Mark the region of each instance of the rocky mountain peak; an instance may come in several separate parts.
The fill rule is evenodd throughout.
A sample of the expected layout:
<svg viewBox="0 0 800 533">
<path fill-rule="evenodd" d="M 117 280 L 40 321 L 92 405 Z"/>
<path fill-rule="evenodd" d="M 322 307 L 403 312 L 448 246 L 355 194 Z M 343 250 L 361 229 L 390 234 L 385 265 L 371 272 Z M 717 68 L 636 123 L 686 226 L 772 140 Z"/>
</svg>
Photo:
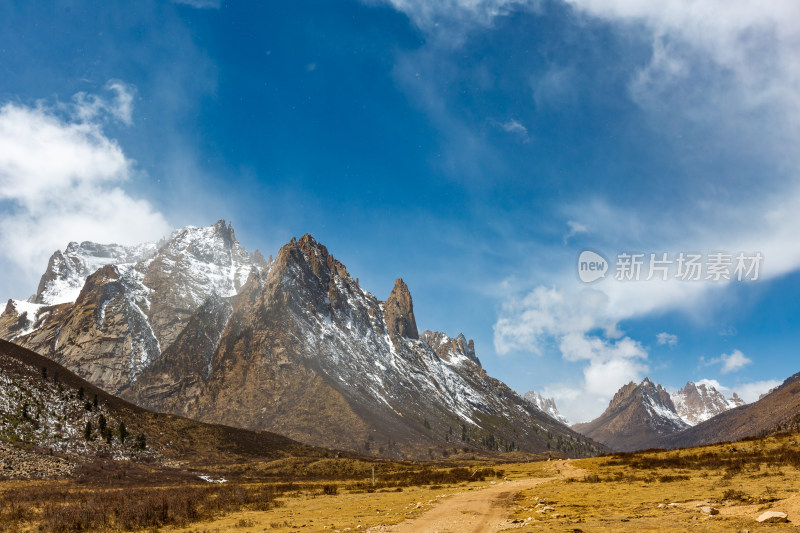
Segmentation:
<svg viewBox="0 0 800 533">
<path fill-rule="evenodd" d="M 414 339 L 419 339 L 419 335 L 413 311 L 413 304 L 410 292 L 407 286 L 401 278 L 396 279 L 394 287 L 384 305 L 385 320 L 388 328 L 390 337 L 393 339 L 400 337 Z"/>
<path fill-rule="evenodd" d="M 576 424 L 573 428 L 618 450 L 628 451 L 656 446 L 662 437 L 684 430 L 690 426 L 679 417 L 669 394 L 661 385 L 653 383 L 648 377 L 639 384 L 631 382 L 620 388 L 603 414 L 592 422 Z"/>
<path fill-rule="evenodd" d="M 559 412 L 554 399 L 552 398 L 546 398 L 532 389 L 524 394 L 523 398 L 539 410 L 560 422 L 564 423 L 568 423 L 567 419 Z"/>
<path fill-rule="evenodd" d="M 458 364 L 469 361 L 481 368 L 481 363 L 475 353 L 474 341 L 471 339 L 467 340 L 465 336 L 461 334 L 454 338 L 452 338 L 443 333 L 426 330 L 419 337 L 428 344 L 441 359 L 450 364 Z"/>
<path fill-rule="evenodd" d="M 732 408 L 744 405 L 744 401 L 734 393 L 730 399 L 726 399 L 724 395 L 709 384 L 703 383 L 696 384 L 690 381 L 684 387 L 671 395 L 676 411 L 683 420 L 692 426 L 709 419 Z"/>
<path fill-rule="evenodd" d="M 308 268 L 323 285 L 327 286 L 331 280 L 332 275 L 347 278 L 348 274 L 345 267 L 330 254 L 324 245 L 316 241 L 312 235 L 306 234 L 298 240 L 294 236 L 290 242 L 281 248 L 275 261 L 277 270 L 284 274 L 290 270 L 300 268 L 304 270 Z M 262 261 L 266 262 L 261 254 L 259 253 Z"/>
<path fill-rule="evenodd" d="M 88 241 L 82 243 L 70 242 L 63 252 L 57 251 L 50 257 L 46 271 L 42 276 L 36 294 L 29 300 L 34 303 L 51 305 L 75 301 L 79 294 L 87 277 L 98 269 L 109 264 L 126 267 L 148 259 L 155 255 L 158 247 L 153 243 L 146 243 L 134 246 L 123 246 L 115 244 L 100 244 Z"/>
<path fill-rule="evenodd" d="M 384 303 L 361 287 L 327 248 L 307 234 L 282 247 L 274 260 L 248 254 L 237 242 L 231 225 L 220 220 L 212 226 L 179 228 L 153 248 L 154 252 L 131 264 L 118 262 L 104 249 L 78 245 L 55 257 L 79 266 L 80 297 L 56 306 L 14 301 L 0 318 L 0 335 L 46 354 L 97 385 L 160 411 L 247 428 L 272 429 L 319 445 L 398 457 L 431 456 L 431 446 L 452 449 L 454 430 L 462 430 L 464 447 L 542 451 L 553 445 L 570 454 L 585 455 L 599 448 L 530 405 L 507 386 L 491 377 L 480 367 L 473 342 L 464 337 L 432 333 L 420 341 L 410 291 L 400 278 Z"/>
<path fill-rule="evenodd" d="M 623 386 L 616 392 L 609 405 L 609 410 L 620 405 L 626 400 L 633 395 L 633 394 L 637 389 L 637 384 L 632 381 L 627 384 Z"/>
<path fill-rule="evenodd" d="M 238 244 L 232 224 L 232 222 L 227 222 L 223 219 L 219 219 L 214 226 L 215 233 L 224 241 L 227 248 L 233 248 L 235 244 Z"/>
</svg>

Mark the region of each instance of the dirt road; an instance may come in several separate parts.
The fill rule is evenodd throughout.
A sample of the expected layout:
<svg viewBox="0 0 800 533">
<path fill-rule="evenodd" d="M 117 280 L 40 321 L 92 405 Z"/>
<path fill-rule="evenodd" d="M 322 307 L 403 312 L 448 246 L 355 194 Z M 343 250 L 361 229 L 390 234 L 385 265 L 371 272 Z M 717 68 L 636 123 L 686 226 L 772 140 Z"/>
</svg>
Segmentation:
<svg viewBox="0 0 800 533">
<path fill-rule="evenodd" d="M 483 489 L 463 492 L 444 499 L 434 507 L 420 516 L 392 526 L 377 526 L 367 530 L 373 533 L 477 533 L 493 532 L 509 527 L 508 515 L 513 511 L 514 498 L 519 492 L 532 488 L 540 484 L 562 478 L 583 476 L 584 471 L 573 466 L 567 461 L 553 461 L 555 477 L 526 479 L 500 482 Z"/>
</svg>

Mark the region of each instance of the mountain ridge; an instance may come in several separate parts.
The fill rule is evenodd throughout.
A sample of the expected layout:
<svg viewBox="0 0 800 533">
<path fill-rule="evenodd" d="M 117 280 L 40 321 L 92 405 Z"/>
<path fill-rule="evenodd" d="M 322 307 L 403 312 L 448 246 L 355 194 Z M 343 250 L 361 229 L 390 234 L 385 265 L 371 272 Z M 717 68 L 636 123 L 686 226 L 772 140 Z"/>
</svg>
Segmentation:
<svg viewBox="0 0 800 533">
<path fill-rule="evenodd" d="M 223 422 L 250 429 L 271 430 L 312 444 L 396 457 L 444 454 L 449 446 L 466 446 L 485 450 L 564 451 L 576 455 L 592 454 L 603 448 L 543 414 L 502 383 L 488 376 L 480 365 L 473 342 L 462 335 L 452 338 L 440 332 L 418 331 L 409 287 L 399 277 L 385 302 L 363 289 L 342 264 L 309 234 L 290 240 L 270 262 L 258 253 L 248 254 L 235 238 L 232 226 L 221 221 L 210 227 L 175 230 L 153 255 L 134 264 L 106 265 L 88 275 L 75 301 L 23 310 L 24 304 L 11 301 L 0 319 L 0 333 L 78 371 L 103 387 L 148 408 L 210 422 Z"/>
</svg>

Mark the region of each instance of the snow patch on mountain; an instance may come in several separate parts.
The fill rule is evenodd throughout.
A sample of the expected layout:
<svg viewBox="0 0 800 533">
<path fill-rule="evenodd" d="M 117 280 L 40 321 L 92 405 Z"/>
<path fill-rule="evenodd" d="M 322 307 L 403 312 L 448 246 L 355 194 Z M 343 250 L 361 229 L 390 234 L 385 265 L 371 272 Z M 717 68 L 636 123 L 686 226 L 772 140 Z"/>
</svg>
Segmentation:
<svg viewBox="0 0 800 533">
<path fill-rule="evenodd" d="M 30 334 L 37 329 L 37 325 L 43 324 L 39 319 L 44 317 L 48 311 L 41 312 L 43 308 L 47 307 L 46 305 L 38 304 L 22 300 L 14 300 L 12 299 L 7 302 L 6 312 L 12 311 L 19 316 L 18 328 L 14 333 L 10 340 Z"/>
<path fill-rule="evenodd" d="M 554 398 L 545 398 L 534 390 L 530 390 L 524 394 L 523 398 L 539 410 L 558 421 L 568 425 L 568 421 L 558 410 Z"/>
</svg>

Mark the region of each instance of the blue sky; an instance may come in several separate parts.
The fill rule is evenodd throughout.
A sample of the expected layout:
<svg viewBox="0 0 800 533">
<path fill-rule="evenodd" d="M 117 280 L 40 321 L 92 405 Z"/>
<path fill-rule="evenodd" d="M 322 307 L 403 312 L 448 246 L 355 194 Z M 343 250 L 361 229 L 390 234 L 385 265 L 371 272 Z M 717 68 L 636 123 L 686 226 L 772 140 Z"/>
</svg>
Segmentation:
<svg viewBox="0 0 800 533">
<path fill-rule="evenodd" d="M 521 393 L 533 388 L 553 397 L 572 422 L 597 416 L 620 385 L 646 376 L 671 388 L 706 378 L 751 399 L 797 371 L 800 277 L 797 148 L 800 107 L 800 27 L 794 2 L 768 3 L 622 0 L 514 1 L 506 0 L 222 2 L 160 2 L 5 2 L 0 7 L 0 288 L 7 297 L 24 298 L 33 292 L 49 255 L 72 239 L 131 243 L 160 237 L 174 227 L 230 219 L 243 245 L 272 255 L 293 236 L 312 233 L 375 295 L 384 299 L 399 276 L 411 286 L 419 327 L 472 337 L 486 369 Z M 615 256 L 624 251 L 645 253 L 761 253 L 764 259 L 758 281 L 615 281 Z M 598 251 L 612 263 L 607 278 L 587 286 L 577 279 L 577 256 L 584 248 Z"/>
</svg>

